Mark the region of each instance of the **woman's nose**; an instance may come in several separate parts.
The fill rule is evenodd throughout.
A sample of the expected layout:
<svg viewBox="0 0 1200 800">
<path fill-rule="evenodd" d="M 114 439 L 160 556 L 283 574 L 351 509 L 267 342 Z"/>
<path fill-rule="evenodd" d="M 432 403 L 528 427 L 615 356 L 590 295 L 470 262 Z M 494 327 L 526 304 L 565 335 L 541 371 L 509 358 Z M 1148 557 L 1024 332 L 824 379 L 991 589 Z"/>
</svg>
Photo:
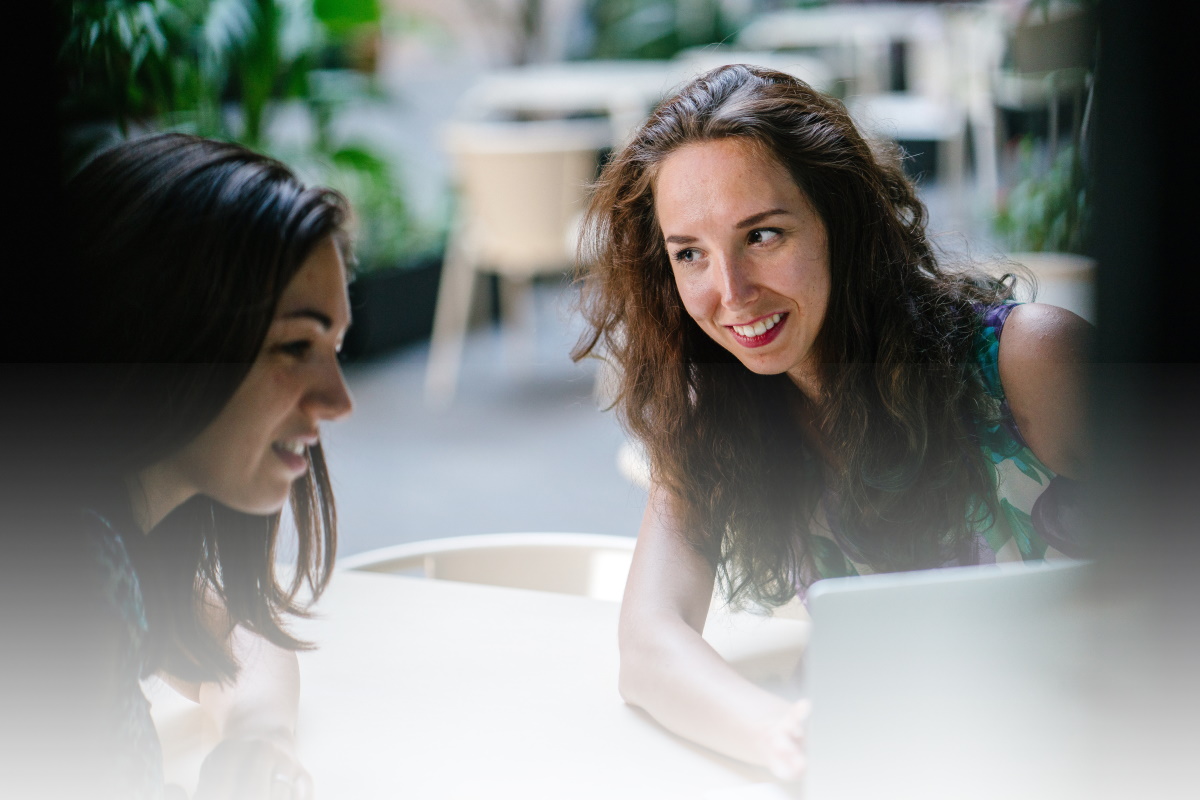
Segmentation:
<svg viewBox="0 0 1200 800">
<path fill-rule="evenodd" d="M 337 360 L 332 359 L 323 365 L 319 381 L 313 388 L 309 396 L 309 403 L 318 418 L 324 420 L 335 420 L 345 417 L 353 411 L 353 400 Z"/>
<path fill-rule="evenodd" d="M 756 294 L 756 286 L 744 263 L 735 255 L 730 254 L 721 257 L 718 262 L 717 277 L 722 305 L 731 309 L 739 309 L 745 306 L 753 300 Z"/>
</svg>

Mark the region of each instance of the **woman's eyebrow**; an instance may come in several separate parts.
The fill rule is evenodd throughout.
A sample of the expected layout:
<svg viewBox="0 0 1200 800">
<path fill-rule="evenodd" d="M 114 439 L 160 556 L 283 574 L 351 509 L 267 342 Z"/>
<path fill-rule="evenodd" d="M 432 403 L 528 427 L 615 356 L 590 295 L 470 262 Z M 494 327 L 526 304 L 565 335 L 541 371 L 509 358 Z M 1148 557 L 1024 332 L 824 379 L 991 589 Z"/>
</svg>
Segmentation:
<svg viewBox="0 0 1200 800">
<path fill-rule="evenodd" d="M 696 241 L 695 237 L 680 235 L 670 235 L 664 240 L 668 243 L 683 244 L 688 244 Z"/>
<path fill-rule="evenodd" d="M 742 229 L 754 226 L 766 219 L 772 216 L 779 215 L 786 215 L 791 213 L 785 209 L 779 208 L 775 208 L 752 215 L 739 222 L 735 227 L 738 229 Z"/>
<path fill-rule="evenodd" d="M 280 320 L 287 320 L 299 318 L 310 318 L 318 322 L 324 329 L 328 330 L 333 327 L 333 321 L 329 316 L 322 312 L 309 308 L 306 308 L 282 314 L 277 318 Z"/>
<path fill-rule="evenodd" d="M 744 219 L 736 224 L 735 229 L 743 229 L 752 227 L 770 217 L 778 215 L 788 215 L 792 213 L 785 209 L 781 208 L 775 208 L 768 210 L 759 212 Z M 689 244 L 697 241 L 694 237 L 682 235 L 672 235 L 666 237 L 665 242 L 673 244 Z"/>
</svg>

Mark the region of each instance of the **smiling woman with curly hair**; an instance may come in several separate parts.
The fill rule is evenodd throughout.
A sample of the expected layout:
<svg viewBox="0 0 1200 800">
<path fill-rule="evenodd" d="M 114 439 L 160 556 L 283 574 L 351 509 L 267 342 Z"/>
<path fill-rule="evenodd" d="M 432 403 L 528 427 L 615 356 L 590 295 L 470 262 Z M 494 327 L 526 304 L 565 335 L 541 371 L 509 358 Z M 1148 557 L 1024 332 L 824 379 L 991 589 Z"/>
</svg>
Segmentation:
<svg viewBox="0 0 1200 800">
<path fill-rule="evenodd" d="M 714 749 L 789 776 L 803 770 L 802 709 L 740 678 L 700 637 L 716 579 L 731 601 L 782 605 L 818 578 L 1078 553 L 1061 520 L 1088 461 L 1083 419 L 1087 324 L 1062 308 L 1013 302 L 1012 281 L 940 266 L 925 234 L 926 211 L 894 157 L 867 145 L 840 103 L 781 73 L 735 64 L 700 76 L 662 104 L 604 170 L 585 221 L 583 309 L 590 326 L 573 357 L 595 355 L 612 361 L 620 376 L 615 408 L 651 458 L 652 489 L 628 582 L 621 620 L 621 693 L 670 729 Z"/>
</svg>

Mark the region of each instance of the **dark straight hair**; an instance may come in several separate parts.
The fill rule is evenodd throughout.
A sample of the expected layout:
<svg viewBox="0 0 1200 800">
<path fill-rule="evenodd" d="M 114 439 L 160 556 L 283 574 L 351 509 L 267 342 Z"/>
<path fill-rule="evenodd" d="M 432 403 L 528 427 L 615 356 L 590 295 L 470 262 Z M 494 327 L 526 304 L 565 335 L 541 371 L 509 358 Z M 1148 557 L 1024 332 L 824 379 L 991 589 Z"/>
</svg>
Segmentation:
<svg viewBox="0 0 1200 800">
<path fill-rule="evenodd" d="M 66 203 L 75 259 L 75 300 L 65 306 L 81 336 L 60 406 L 49 413 L 61 423 L 44 457 L 59 468 L 58 479 L 73 507 L 96 510 L 126 532 L 133 529 L 127 478 L 185 446 L 214 420 L 242 382 L 261 349 L 282 292 L 316 245 L 330 236 L 344 250 L 347 202 L 333 190 L 305 187 L 284 164 L 236 145 L 180 134 L 162 134 L 126 141 L 98 155 L 66 183 Z M 310 447 L 310 470 L 292 486 L 290 504 L 297 535 L 295 570 L 283 580 L 274 569 L 282 515 L 258 516 L 232 510 L 205 496 L 196 496 L 170 513 L 149 535 L 125 537 L 141 588 L 149 626 L 151 665 L 192 680 L 229 679 L 238 669 L 222 638 L 205 628 L 204 605 L 215 598 L 225 606 L 231 624 L 241 624 L 288 650 L 308 646 L 285 631 L 284 617 L 304 614 L 305 600 L 318 598 L 331 577 L 336 547 L 336 512 L 322 449 Z"/>
</svg>

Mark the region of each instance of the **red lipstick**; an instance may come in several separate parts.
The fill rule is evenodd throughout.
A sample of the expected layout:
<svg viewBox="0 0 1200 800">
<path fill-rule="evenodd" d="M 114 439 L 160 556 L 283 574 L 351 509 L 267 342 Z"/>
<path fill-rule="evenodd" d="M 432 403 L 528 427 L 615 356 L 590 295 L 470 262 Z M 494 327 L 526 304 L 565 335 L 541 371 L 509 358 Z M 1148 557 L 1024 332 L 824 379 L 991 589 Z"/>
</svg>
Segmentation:
<svg viewBox="0 0 1200 800">
<path fill-rule="evenodd" d="M 750 348 L 758 348 L 768 345 L 776 339 L 789 318 L 790 314 L 784 312 L 777 323 L 772 327 L 759 335 L 750 337 L 744 336 L 736 331 L 733 326 L 725 326 L 737 342 L 743 346 Z M 770 314 L 753 321 L 747 324 L 753 324 L 774 315 Z M 741 325 L 737 327 L 745 327 Z"/>
</svg>

